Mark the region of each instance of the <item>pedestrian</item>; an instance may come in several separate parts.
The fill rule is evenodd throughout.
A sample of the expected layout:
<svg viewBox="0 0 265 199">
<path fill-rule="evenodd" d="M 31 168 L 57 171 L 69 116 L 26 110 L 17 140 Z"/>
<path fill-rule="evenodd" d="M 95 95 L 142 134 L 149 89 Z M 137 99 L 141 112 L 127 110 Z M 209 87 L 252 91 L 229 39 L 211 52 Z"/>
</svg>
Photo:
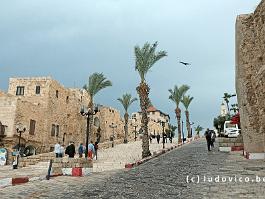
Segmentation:
<svg viewBox="0 0 265 199">
<path fill-rule="evenodd" d="M 95 148 L 93 143 L 92 140 L 88 146 L 88 153 L 87 151 L 88 155 L 88 159 L 91 159 L 89 160 L 93 159 L 93 154 L 95 154 Z"/>
<path fill-rule="evenodd" d="M 60 150 L 59 158 L 60 157 L 61 159 L 64 155 L 64 145 L 61 145 Z"/>
<path fill-rule="evenodd" d="M 54 152 L 56 156 L 56 158 L 59 158 L 60 153 L 60 149 L 61 145 L 60 147 L 60 142 L 57 141 L 57 142 L 54 147 Z"/>
<path fill-rule="evenodd" d="M 83 156 L 84 150 L 83 143 L 80 143 L 79 148 L 78 147 L 79 158 L 82 158 Z"/>
<path fill-rule="evenodd" d="M 208 127 L 206 131 L 205 130 L 205 135 L 204 133 L 207 143 L 208 152 L 209 151 L 211 151 L 210 147 L 211 145 L 211 133 Z"/>
<path fill-rule="evenodd" d="M 160 139 L 160 134 L 157 134 L 156 139 L 157 137 L 157 142 L 159 145 Z"/>
<path fill-rule="evenodd" d="M 216 136 L 215 132 L 212 130 L 211 133 L 211 147 L 214 148 L 214 144 Z"/>
<path fill-rule="evenodd" d="M 67 146 L 65 151 L 65 155 L 66 153 L 69 157 L 70 158 L 74 158 L 74 156 L 76 152 L 75 151 L 75 147 L 74 142 L 70 142 L 70 145 Z"/>
<path fill-rule="evenodd" d="M 97 159 L 98 155 L 97 157 L 98 146 L 98 142 L 96 141 L 94 145 L 95 153 L 96 161 Z"/>
<path fill-rule="evenodd" d="M 150 142 L 151 144 L 152 142 L 152 135 L 149 136 Z"/>
</svg>

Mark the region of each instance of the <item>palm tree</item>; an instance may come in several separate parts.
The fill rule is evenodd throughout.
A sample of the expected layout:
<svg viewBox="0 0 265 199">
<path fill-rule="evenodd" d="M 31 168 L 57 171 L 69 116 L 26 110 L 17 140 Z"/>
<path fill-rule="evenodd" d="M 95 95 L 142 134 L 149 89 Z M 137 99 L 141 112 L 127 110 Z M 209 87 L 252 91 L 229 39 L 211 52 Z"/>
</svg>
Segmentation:
<svg viewBox="0 0 265 199">
<path fill-rule="evenodd" d="M 131 94 L 126 93 L 121 97 L 123 98 L 118 98 L 117 100 L 123 105 L 125 112 L 124 116 L 125 124 L 125 132 L 124 143 L 126 143 L 129 141 L 127 140 L 128 134 L 128 120 L 129 116 L 128 111 L 129 106 L 135 101 L 138 99 L 136 98 L 132 98 Z"/>
<path fill-rule="evenodd" d="M 93 111 L 93 106 L 94 108 L 93 100 L 94 96 L 101 90 L 112 85 L 111 81 L 106 79 L 106 77 L 104 77 L 103 73 L 93 73 L 93 74 L 89 76 L 89 80 L 87 84 L 85 84 L 83 88 L 87 91 L 90 98 L 90 100 L 88 106 L 88 111 L 94 112 Z M 88 132 L 91 132 L 93 121 L 93 116 L 91 113 L 89 116 L 89 124 L 87 124 Z M 90 136 L 88 133 L 88 140 L 90 140 Z"/>
<path fill-rule="evenodd" d="M 203 130 L 203 126 L 202 128 L 199 124 L 195 129 L 196 133 L 197 131 L 197 136 L 199 137 L 200 130 L 201 132 Z"/>
<path fill-rule="evenodd" d="M 139 96 L 142 115 L 142 117 L 141 121 L 142 125 L 141 126 L 143 130 L 142 147 L 143 151 L 142 152 L 142 156 L 143 158 L 147 157 L 151 155 L 149 148 L 148 129 L 148 124 L 147 109 L 150 101 L 148 96 L 149 94 L 150 89 L 145 79 L 147 74 L 150 70 L 153 65 L 159 60 L 167 55 L 168 54 L 164 51 L 160 51 L 156 52 L 156 48 L 158 44 L 156 41 L 154 44 L 149 44 L 147 41 L 142 48 L 136 45 L 134 49 L 136 62 L 135 65 L 135 70 L 138 71 L 141 81 L 139 85 L 136 89 Z"/>
<path fill-rule="evenodd" d="M 193 99 L 193 97 L 188 96 L 190 95 L 186 96 L 184 95 L 182 100 L 181 101 L 185 108 L 186 122 L 186 126 L 188 134 L 188 138 L 191 138 L 191 131 L 190 127 L 189 114 L 188 108 L 190 104 Z"/>
<path fill-rule="evenodd" d="M 229 101 L 230 98 L 236 96 L 236 94 L 231 94 L 233 95 L 226 93 L 225 92 L 223 97 L 226 103 L 228 109 L 228 113 L 230 114 Z"/>
<path fill-rule="evenodd" d="M 170 89 L 169 90 L 170 94 L 169 99 L 173 101 L 176 105 L 176 107 L 175 111 L 177 120 L 178 128 L 178 143 L 181 143 L 181 113 L 181 109 L 179 108 L 179 104 L 181 101 L 183 97 L 183 96 L 187 91 L 190 87 L 187 85 L 183 85 L 178 88 L 175 84 L 174 90 Z"/>
</svg>

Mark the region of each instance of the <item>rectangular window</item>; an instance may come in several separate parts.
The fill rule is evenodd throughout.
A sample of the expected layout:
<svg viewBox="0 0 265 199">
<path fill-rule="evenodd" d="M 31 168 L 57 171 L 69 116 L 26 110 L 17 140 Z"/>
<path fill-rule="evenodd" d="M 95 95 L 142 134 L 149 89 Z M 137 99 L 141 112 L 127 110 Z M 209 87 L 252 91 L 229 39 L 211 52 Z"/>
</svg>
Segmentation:
<svg viewBox="0 0 265 199">
<path fill-rule="evenodd" d="M 54 147 L 50 147 L 50 152 L 53 152 L 54 151 Z"/>
<path fill-rule="evenodd" d="M 24 86 L 17 86 L 16 95 L 24 95 Z"/>
<path fill-rule="evenodd" d="M 51 136 L 55 136 L 55 128 L 56 128 L 55 124 L 52 124 L 51 135 Z"/>
<path fill-rule="evenodd" d="M 30 135 L 34 135 L 35 131 L 35 129 L 36 121 L 34 120 L 30 120 L 30 126 L 29 133 Z"/>
<path fill-rule="evenodd" d="M 36 86 L 36 91 L 35 92 L 36 94 L 40 94 L 40 86 Z"/>
<path fill-rule="evenodd" d="M 59 125 L 56 125 L 56 137 L 60 136 L 59 135 Z"/>
</svg>

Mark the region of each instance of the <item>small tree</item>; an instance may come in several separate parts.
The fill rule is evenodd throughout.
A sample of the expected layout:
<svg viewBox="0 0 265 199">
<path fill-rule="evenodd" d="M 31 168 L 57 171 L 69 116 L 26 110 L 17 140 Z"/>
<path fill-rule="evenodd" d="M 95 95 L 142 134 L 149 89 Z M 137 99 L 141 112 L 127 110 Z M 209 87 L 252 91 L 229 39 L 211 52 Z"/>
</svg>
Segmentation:
<svg viewBox="0 0 265 199">
<path fill-rule="evenodd" d="M 195 129 L 196 133 L 197 131 L 197 136 L 200 137 L 199 133 L 200 133 L 201 130 L 202 132 L 203 128 L 203 126 L 202 128 L 199 124 Z"/>
<path fill-rule="evenodd" d="M 122 98 L 118 98 L 117 100 L 123 105 L 125 112 L 124 116 L 125 124 L 125 132 L 124 143 L 127 143 L 128 141 L 128 117 L 129 119 L 128 109 L 131 104 L 137 100 L 137 98 L 132 98 L 131 94 L 126 93 L 126 94 L 123 95 Z"/>
</svg>

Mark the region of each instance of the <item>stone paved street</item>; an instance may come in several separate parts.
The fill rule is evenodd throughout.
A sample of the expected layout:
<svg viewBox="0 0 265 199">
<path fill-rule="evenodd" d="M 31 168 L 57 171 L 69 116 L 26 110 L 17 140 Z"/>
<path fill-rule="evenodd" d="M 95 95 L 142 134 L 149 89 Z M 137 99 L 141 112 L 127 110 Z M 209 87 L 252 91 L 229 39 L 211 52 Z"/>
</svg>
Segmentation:
<svg viewBox="0 0 265 199">
<path fill-rule="evenodd" d="M 252 182 L 258 174 L 262 180 L 264 174 L 265 165 L 264 161 L 250 160 L 245 160 L 238 152 L 230 154 L 218 152 L 217 148 L 210 152 L 206 152 L 206 144 L 204 140 L 199 140 L 183 146 L 168 153 L 158 157 L 130 170 L 110 171 L 95 173 L 90 176 L 78 178 L 76 177 L 60 177 L 54 178 L 49 181 L 40 181 L 32 182 L 22 185 L 3 188 L 0 192 L 1 198 L 264 198 L 265 191 L 265 182 L 256 183 Z M 237 177 L 237 182 L 228 182 L 224 183 L 216 182 L 209 182 L 211 177 L 216 178 L 219 174 L 221 179 L 221 177 Z M 190 178 L 195 176 L 195 181 L 197 182 L 197 175 L 199 175 L 201 180 L 199 183 L 187 183 L 187 176 Z M 251 182 L 239 182 L 239 176 L 245 179 L 249 178 Z M 206 182 L 203 182 L 203 176 L 206 176 Z"/>
</svg>

